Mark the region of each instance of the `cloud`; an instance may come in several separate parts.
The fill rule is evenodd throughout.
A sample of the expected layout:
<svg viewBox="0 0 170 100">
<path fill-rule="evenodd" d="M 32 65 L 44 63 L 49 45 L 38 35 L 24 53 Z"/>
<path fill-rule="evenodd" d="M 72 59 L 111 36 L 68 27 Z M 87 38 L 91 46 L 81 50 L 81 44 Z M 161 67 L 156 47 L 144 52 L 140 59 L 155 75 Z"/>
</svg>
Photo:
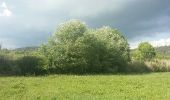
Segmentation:
<svg viewBox="0 0 170 100">
<path fill-rule="evenodd" d="M 143 42 L 149 42 L 152 46 L 156 47 L 165 46 L 170 46 L 170 38 L 161 38 L 161 39 L 150 41 L 152 40 L 148 41 L 150 40 L 146 41 L 139 41 L 131 43 L 130 44 L 130 48 L 133 49 L 137 48 L 140 43 Z"/>
<path fill-rule="evenodd" d="M 1 15 L 1 16 L 5 16 L 8 17 L 12 15 L 12 12 L 8 9 L 4 9 Z"/>
<path fill-rule="evenodd" d="M 5 2 L 2 2 L 1 6 L 2 12 L 0 12 L 0 16 L 9 17 L 12 15 L 12 11 L 10 10 L 9 9 L 6 4 Z"/>
<path fill-rule="evenodd" d="M 5 2 L 2 2 L 1 8 L 2 7 L 3 8 L 7 8 L 7 6 Z"/>
<path fill-rule="evenodd" d="M 27 46 L 38 45 L 44 42 L 46 42 L 49 37 L 55 30 L 55 29 L 59 23 L 66 21 L 70 19 L 79 19 L 86 22 L 89 27 L 97 28 L 106 25 L 119 29 L 128 39 L 131 45 L 140 41 L 152 41 L 161 39 L 165 39 L 169 36 L 170 32 L 170 6 L 169 8 L 170 0 L 139 0 L 141 1 L 135 0 L 77 0 L 20 0 L 5 0 L 5 2 L 0 3 L 0 12 L 1 16 L 0 19 L 0 40 L 6 38 L 4 39 L 13 42 L 3 42 L 4 46 L 7 45 L 14 45 L 11 47 L 20 47 Z"/>
<path fill-rule="evenodd" d="M 159 23 L 157 22 L 159 21 L 168 21 L 168 20 L 163 18 L 166 16 L 169 16 L 170 12 L 169 14 L 170 7 L 169 6 L 170 1 L 168 0 L 164 0 L 164 2 L 163 2 L 160 0 L 155 0 L 157 1 L 151 0 L 144 0 L 140 1 L 132 0 L 127 0 L 126 4 L 122 5 L 121 6 L 119 9 L 115 10 L 116 9 L 106 10 L 104 12 L 93 18 L 94 17 L 85 18 L 88 19 L 86 20 L 91 22 L 90 24 L 95 27 L 96 26 L 101 27 L 99 26 L 105 25 L 109 25 L 113 27 L 115 27 L 121 30 L 129 39 L 133 38 L 137 36 L 146 35 L 150 35 L 147 33 L 151 33 L 153 34 L 156 32 L 160 32 L 165 31 L 170 29 L 168 28 L 169 24 Z M 110 7 L 112 5 L 120 6 L 112 3 L 110 3 Z M 161 28 L 165 27 L 167 28 L 163 30 L 163 29 Z"/>
<path fill-rule="evenodd" d="M 167 39 L 163 39 L 152 41 L 149 42 L 155 47 L 165 46 L 169 46 L 170 44 L 170 38 L 165 38 Z"/>
</svg>

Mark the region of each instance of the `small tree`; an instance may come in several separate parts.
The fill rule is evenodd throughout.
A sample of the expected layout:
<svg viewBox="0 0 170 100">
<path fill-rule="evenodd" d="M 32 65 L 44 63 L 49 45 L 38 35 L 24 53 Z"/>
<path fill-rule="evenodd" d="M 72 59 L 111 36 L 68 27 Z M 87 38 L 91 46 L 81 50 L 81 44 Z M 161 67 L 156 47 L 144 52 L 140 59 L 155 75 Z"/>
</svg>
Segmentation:
<svg viewBox="0 0 170 100">
<path fill-rule="evenodd" d="M 150 43 L 146 42 L 141 42 L 143 43 L 140 43 L 137 50 L 138 50 L 138 56 L 140 59 L 141 60 L 152 60 L 156 55 L 155 49 L 154 48 Z"/>
</svg>

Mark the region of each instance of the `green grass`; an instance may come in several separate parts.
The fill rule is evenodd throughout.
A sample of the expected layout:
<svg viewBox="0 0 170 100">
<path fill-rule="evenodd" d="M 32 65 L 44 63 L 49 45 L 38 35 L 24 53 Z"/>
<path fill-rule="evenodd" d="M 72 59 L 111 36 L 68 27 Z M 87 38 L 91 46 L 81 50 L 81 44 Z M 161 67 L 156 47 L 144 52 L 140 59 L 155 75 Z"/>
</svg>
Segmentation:
<svg viewBox="0 0 170 100">
<path fill-rule="evenodd" d="M 147 100 L 170 100 L 170 73 L 149 73 L 151 74 L 129 75 L 86 75 L 82 76 L 70 75 L 56 75 L 37 77 L 0 77 L 0 100 L 138 100 L 142 99 Z"/>
</svg>

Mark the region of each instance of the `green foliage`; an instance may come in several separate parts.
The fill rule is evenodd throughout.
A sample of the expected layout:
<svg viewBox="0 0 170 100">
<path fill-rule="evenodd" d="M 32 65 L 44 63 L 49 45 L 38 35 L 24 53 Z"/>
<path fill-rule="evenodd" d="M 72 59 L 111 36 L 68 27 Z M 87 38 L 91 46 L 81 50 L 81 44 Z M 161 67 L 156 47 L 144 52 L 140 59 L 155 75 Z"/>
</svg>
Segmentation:
<svg viewBox="0 0 170 100">
<path fill-rule="evenodd" d="M 151 60 L 156 57 L 156 53 L 155 49 L 152 45 L 147 42 L 143 42 L 141 43 L 140 43 L 137 49 L 134 53 L 134 58 L 137 59 L 144 61 Z"/>
<path fill-rule="evenodd" d="M 156 57 L 157 58 L 162 59 L 169 58 L 164 56 L 167 52 L 163 55 L 160 52 L 156 54 L 156 50 L 152 46 L 152 45 L 147 42 L 142 42 L 144 43 L 139 44 L 138 49 L 132 52 L 132 56 L 133 60 L 131 62 L 130 55 L 129 44 L 120 31 L 108 27 L 104 27 L 97 29 L 89 29 L 85 24 L 78 20 L 72 20 L 61 24 L 60 24 L 57 30 L 49 40 L 48 44 L 43 44 L 39 49 L 36 47 L 31 47 L 21 48 L 13 50 L 4 49 L 0 49 L 0 74 L 19 74 L 23 75 L 32 74 L 38 75 L 36 74 L 53 73 L 77 73 L 75 74 L 89 73 L 122 72 L 122 71 L 129 72 L 147 72 L 151 70 L 154 71 L 169 71 L 169 65 L 168 61 L 153 62 L 152 59 Z M 149 61 L 149 65 L 146 65 L 147 61 Z M 167 48 L 169 47 L 164 47 Z"/>
<path fill-rule="evenodd" d="M 10 75 L 11 74 L 15 74 L 15 70 L 14 67 L 15 69 L 15 64 L 14 60 L 9 57 L 2 55 L 0 55 L 0 74 L 6 74 Z"/>
<path fill-rule="evenodd" d="M 73 20 L 60 24 L 58 28 L 57 27 L 57 31 L 58 32 L 54 33 L 53 42 L 67 43 L 71 42 L 75 42 L 77 39 L 78 38 L 82 36 L 83 36 L 87 29 L 86 25 L 80 21 L 78 20 Z"/>
<path fill-rule="evenodd" d="M 59 26 L 47 45 L 42 45 L 42 46 L 39 50 L 48 60 L 48 65 L 51 69 L 55 69 L 59 72 L 74 73 L 98 72 L 112 71 L 120 71 L 124 68 L 121 68 L 126 65 L 130 60 L 129 53 L 129 46 L 127 41 L 120 32 L 109 27 L 104 27 L 100 29 L 94 30 L 89 30 L 84 23 L 83 23 L 78 20 L 72 20 L 62 24 Z"/>
<path fill-rule="evenodd" d="M 117 30 L 113 29 L 109 27 L 104 27 L 102 28 L 97 30 L 95 33 L 96 36 L 101 43 L 103 43 L 105 50 L 105 52 L 101 52 L 102 55 L 102 53 L 105 54 L 100 57 L 102 58 L 105 65 L 104 64 L 105 68 L 107 66 L 113 68 L 113 67 L 118 69 L 118 71 L 122 71 L 124 68 L 121 67 L 125 67 L 128 62 L 130 61 L 129 52 L 130 52 L 128 43 L 127 41 L 121 33 Z"/>
<path fill-rule="evenodd" d="M 20 74 L 23 75 L 29 75 L 33 74 L 37 75 L 40 74 L 44 74 L 46 70 L 45 65 L 46 62 L 45 61 L 43 58 L 36 56 L 23 56 L 25 57 L 21 57 L 19 60 L 18 58 L 17 65 L 20 70 Z"/>
<path fill-rule="evenodd" d="M 131 52 L 132 60 L 141 60 L 141 55 L 139 50 L 138 49 L 131 51 L 132 53 Z"/>
<path fill-rule="evenodd" d="M 45 56 L 39 54 L 36 50 L 26 50 L 22 51 L 18 49 L 19 50 L 13 50 L 3 49 L 1 50 L 0 51 L 0 74 L 7 75 L 16 75 L 21 74 L 19 75 L 34 74 L 42 74 L 46 73 L 47 69 L 48 69 L 47 67 L 48 61 L 47 63 L 46 57 L 43 57 Z"/>
</svg>

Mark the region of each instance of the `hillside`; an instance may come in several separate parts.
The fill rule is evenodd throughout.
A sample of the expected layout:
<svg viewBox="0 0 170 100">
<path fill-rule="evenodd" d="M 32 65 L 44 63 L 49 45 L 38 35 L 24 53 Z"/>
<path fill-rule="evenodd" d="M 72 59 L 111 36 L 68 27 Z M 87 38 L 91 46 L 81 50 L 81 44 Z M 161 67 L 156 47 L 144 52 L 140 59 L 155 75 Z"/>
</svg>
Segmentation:
<svg viewBox="0 0 170 100">
<path fill-rule="evenodd" d="M 158 47 L 157 46 L 156 51 L 161 54 L 166 56 L 170 56 L 170 46 L 164 46 L 160 47 Z"/>
<path fill-rule="evenodd" d="M 15 51 L 34 51 L 38 49 L 38 47 L 22 47 L 24 48 L 19 48 L 13 50 Z"/>
<path fill-rule="evenodd" d="M 170 46 L 162 46 L 160 47 L 155 47 L 156 52 L 157 52 L 165 56 L 170 56 Z M 132 53 L 137 49 L 131 49 L 131 53 Z"/>
</svg>

